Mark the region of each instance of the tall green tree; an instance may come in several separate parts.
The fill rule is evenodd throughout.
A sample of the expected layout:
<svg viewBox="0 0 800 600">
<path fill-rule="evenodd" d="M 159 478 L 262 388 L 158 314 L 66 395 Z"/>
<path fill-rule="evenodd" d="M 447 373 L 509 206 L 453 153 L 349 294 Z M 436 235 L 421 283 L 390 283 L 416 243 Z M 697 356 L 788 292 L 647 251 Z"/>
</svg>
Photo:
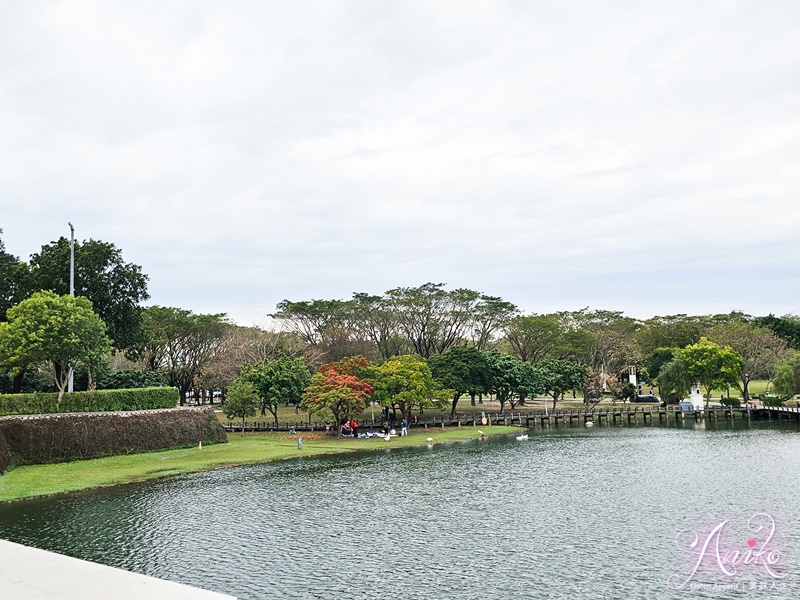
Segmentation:
<svg viewBox="0 0 800 600">
<path fill-rule="evenodd" d="M 360 293 L 354 293 L 349 305 L 352 312 L 352 323 L 365 339 L 370 340 L 376 348 L 381 359 L 386 359 L 399 355 L 407 353 L 410 349 L 408 341 L 400 332 L 398 315 L 387 298 L 383 296 Z"/>
<path fill-rule="evenodd" d="M 161 371 L 170 385 L 178 388 L 182 405 L 204 367 L 209 364 L 223 347 L 222 342 L 229 325 L 224 314 L 195 314 L 189 310 L 172 307 L 151 306 L 144 310 L 142 330 L 146 340 L 142 347 L 141 360 L 145 371 Z"/>
<path fill-rule="evenodd" d="M 0 237 L 0 323 L 7 320 L 6 311 L 21 302 L 29 293 L 29 270 L 27 265 L 16 257 L 6 252 L 3 240 Z M 4 232 L 0 228 L 0 236 Z"/>
<path fill-rule="evenodd" d="M 756 325 L 769 328 L 779 337 L 785 341 L 790 348 L 800 350 L 800 318 L 796 315 L 785 315 L 782 317 L 777 317 L 770 313 L 768 316 L 755 319 Z"/>
<path fill-rule="evenodd" d="M 689 376 L 695 381 L 699 382 L 706 389 L 706 407 L 707 409 L 713 387 L 719 388 L 737 384 L 744 362 L 741 356 L 729 346 L 722 347 L 703 336 L 698 343 L 690 345 L 680 351 L 680 358 L 685 362 Z"/>
<path fill-rule="evenodd" d="M 397 316 L 399 328 L 407 338 L 414 352 L 426 359 L 435 354 L 444 352 L 448 348 L 461 342 L 469 337 L 474 320 L 476 307 L 481 297 L 478 292 L 466 289 L 444 290 L 444 284 L 427 283 L 416 288 L 406 287 L 396 288 L 386 292 L 389 304 Z"/>
<path fill-rule="evenodd" d="M 139 265 L 124 262 L 121 251 L 114 244 L 91 239 L 81 242 L 75 241 L 75 295 L 88 298 L 96 311 L 105 322 L 114 347 L 120 350 L 132 350 L 143 342 L 141 327 L 142 309 L 140 303 L 148 299 L 147 278 Z M 40 252 L 31 256 L 29 290 L 49 290 L 62 295 L 70 294 L 70 240 L 62 236 L 56 241 L 42 247 Z"/>
<path fill-rule="evenodd" d="M 420 356 L 410 355 L 394 356 L 381 364 L 370 366 L 368 380 L 373 386 L 373 398 L 381 405 L 389 409 L 399 409 L 406 419 L 410 419 L 412 406 L 426 407 L 432 406 L 438 395 L 444 393 L 435 381 L 426 360 Z M 449 389 L 446 393 L 450 395 Z"/>
<path fill-rule="evenodd" d="M 491 389 L 501 406 L 500 412 L 504 413 L 506 404 L 511 402 L 513 410 L 516 398 L 523 402 L 526 397 L 547 392 L 549 381 L 547 371 L 539 365 L 533 365 L 496 350 L 483 352 L 489 365 Z"/>
<path fill-rule="evenodd" d="M 674 351 L 672 360 L 665 362 L 659 367 L 658 374 L 655 380 L 659 387 L 659 392 L 662 402 L 678 402 L 688 394 L 693 382 L 688 370 L 687 364 L 680 358 L 680 351 L 676 349 Z"/>
<path fill-rule="evenodd" d="M 778 364 L 774 381 L 774 387 L 778 395 L 785 399 L 791 398 L 800 392 L 800 351 L 793 350 Z"/>
<path fill-rule="evenodd" d="M 545 373 L 546 389 L 553 399 L 553 410 L 555 410 L 558 399 L 563 399 L 564 393 L 570 390 L 577 389 L 582 389 L 585 383 L 587 367 L 569 360 L 552 359 L 541 362 L 539 366 L 542 367 Z"/>
<path fill-rule="evenodd" d="M 552 357 L 558 347 L 564 344 L 566 332 L 562 326 L 560 320 L 554 315 L 535 315 L 519 316 L 512 318 L 506 330 L 506 339 L 514 355 L 522 361 L 538 362 Z"/>
<path fill-rule="evenodd" d="M 232 382 L 229 388 L 227 400 L 222 409 L 228 419 L 241 418 L 242 422 L 241 431 L 244 436 L 245 419 L 256 414 L 259 402 L 259 397 L 252 383 L 244 379 L 240 378 Z"/>
<path fill-rule="evenodd" d="M 497 334 L 507 327 L 513 318 L 519 311 L 517 306 L 498 297 L 481 294 L 472 311 L 473 330 L 472 341 L 474 347 L 479 350 L 485 350 L 495 343 Z"/>
<path fill-rule="evenodd" d="M 8 321 L 0 324 L 0 363 L 13 372 L 41 365 L 52 365 L 51 371 L 58 393 L 58 403 L 62 398 L 68 384 L 69 372 L 80 364 L 85 365 L 90 374 L 98 369 L 110 347 L 110 341 L 107 336 L 105 324 L 93 310 L 90 300 L 82 297 L 60 296 L 48 290 L 36 293 L 7 311 Z"/>
<path fill-rule="evenodd" d="M 257 365 L 248 365 L 242 368 L 242 378 L 252 383 L 260 399 L 262 417 L 268 411 L 272 414 L 275 424 L 278 425 L 278 408 L 280 404 L 298 404 L 302 399 L 303 393 L 309 385 L 311 377 L 303 358 L 291 359 L 287 357 L 280 357 Z"/>
<path fill-rule="evenodd" d="M 709 334 L 709 338 L 720 345 L 732 347 L 743 359 L 742 367 L 738 374 L 738 380 L 737 385 L 745 402 L 749 402 L 749 379 L 762 378 L 771 381 L 778 363 L 786 356 L 788 349 L 786 342 L 780 338 L 770 329 L 766 327 L 762 327 L 751 321 L 737 320 L 732 320 L 712 328 Z"/>
<path fill-rule="evenodd" d="M 453 391 L 451 406 L 451 416 L 455 416 L 458 402 L 461 396 L 468 393 L 485 392 L 490 389 L 491 383 L 489 364 L 484 353 L 473 347 L 453 346 L 441 354 L 430 357 L 428 363 L 434 378 L 442 387 Z"/>
<path fill-rule="evenodd" d="M 347 319 L 349 311 L 347 303 L 341 300 L 326 300 L 296 301 L 283 300 L 277 306 L 277 311 L 270 316 L 283 322 L 309 345 L 317 345 L 331 341 L 330 337 L 333 332 L 348 325 Z"/>
<path fill-rule="evenodd" d="M 645 320 L 642 327 L 636 334 L 636 341 L 642 354 L 648 357 L 656 348 L 682 348 L 698 342 L 703 335 L 707 332 L 710 326 L 707 318 L 682 314 L 664 316 L 658 316 Z M 658 374 L 653 374 L 654 378 Z"/>
</svg>

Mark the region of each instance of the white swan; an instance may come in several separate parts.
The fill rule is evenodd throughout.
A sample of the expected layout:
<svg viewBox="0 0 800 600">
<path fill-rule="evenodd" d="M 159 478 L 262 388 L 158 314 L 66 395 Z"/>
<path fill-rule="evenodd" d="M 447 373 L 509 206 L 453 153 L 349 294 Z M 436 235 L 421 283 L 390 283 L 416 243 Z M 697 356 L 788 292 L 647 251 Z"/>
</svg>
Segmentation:
<svg viewBox="0 0 800 600">
<path fill-rule="evenodd" d="M 594 425 L 593 421 L 587 421 L 585 424 L 586 428 L 595 426 Z"/>
<path fill-rule="evenodd" d="M 523 441 L 528 440 L 528 434 L 521 434 L 516 436 L 516 440 L 519 441 Z"/>
</svg>

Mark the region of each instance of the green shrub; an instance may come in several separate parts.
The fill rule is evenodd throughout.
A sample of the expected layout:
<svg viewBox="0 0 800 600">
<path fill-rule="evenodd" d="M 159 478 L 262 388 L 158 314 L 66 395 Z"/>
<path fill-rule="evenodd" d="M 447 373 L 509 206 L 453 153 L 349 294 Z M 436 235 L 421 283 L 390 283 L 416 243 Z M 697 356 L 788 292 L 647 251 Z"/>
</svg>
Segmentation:
<svg viewBox="0 0 800 600">
<path fill-rule="evenodd" d="M 145 372 L 130 369 L 128 370 L 122 370 L 107 374 L 100 379 L 97 385 L 98 389 L 123 389 L 144 388 L 162 386 L 166 385 L 163 374 L 157 371 Z"/>
<path fill-rule="evenodd" d="M 786 399 L 778 396 L 772 396 L 765 394 L 760 394 L 759 398 L 765 406 L 783 406 Z"/>
<path fill-rule="evenodd" d="M 179 395 L 177 388 L 165 387 L 115 390 L 98 390 L 87 392 L 77 392 L 63 395 L 60 405 L 57 404 L 58 395 L 54 393 L 20 394 L 0 394 L 0 415 L 25 414 L 40 414 L 74 412 L 91 412 L 122 411 L 173 408 L 178 405 Z"/>
<path fill-rule="evenodd" d="M 729 406 L 737 408 L 741 407 L 741 400 L 738 398 L 724 398 L 719 402 L 724 406 Z"/>
</svg>

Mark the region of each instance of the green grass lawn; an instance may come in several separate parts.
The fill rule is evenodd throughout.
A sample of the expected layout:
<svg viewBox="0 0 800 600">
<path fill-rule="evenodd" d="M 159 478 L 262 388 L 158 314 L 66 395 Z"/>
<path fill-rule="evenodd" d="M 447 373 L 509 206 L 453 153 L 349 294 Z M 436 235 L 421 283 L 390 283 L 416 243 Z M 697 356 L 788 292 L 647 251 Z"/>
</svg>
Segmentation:
<svg viewBox="0 0 800 600">
<path fill-rule="evenodd" d="M 0 502 L 38 496 L 151 479 L 177 474 L 194 472 L 216 468 L 290 458 L 364 450 L 425 445 L 429 436 L 437 443 L 456 441 L 478 437 L 477 429 L 472 427 L 414 430 L 406 437 L 394 437 L 388 442 L 382 439 L 359 439 L 330 437 L 321 433 L 303 434 L 303 448 L 299 451 L 296 436 L 272 433 L 229 434 L 229 443 L 204 446 L 202 450 L 194 448 L 111 457 L 67 463 L 18 467 L 0 477 Z M 480 428 L 488 435 L 511 433 L 518 431 L 516 427 L 489 426 Z"/>
</svg>

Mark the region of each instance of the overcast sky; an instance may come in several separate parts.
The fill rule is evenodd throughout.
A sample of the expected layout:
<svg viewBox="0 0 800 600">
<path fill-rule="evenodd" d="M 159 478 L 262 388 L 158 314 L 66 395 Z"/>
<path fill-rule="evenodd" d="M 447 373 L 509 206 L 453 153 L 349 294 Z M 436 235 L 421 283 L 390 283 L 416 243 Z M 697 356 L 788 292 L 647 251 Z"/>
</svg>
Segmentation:
<svg viewBox="0 0 800 600">
<path fill-rule="evenodd" d="M 0 222 L 7 251 L 24 258 L 76 226 L 76 238 L 113 242 L 150 277 L 151 303 L 226 314 L 242 324 L 261 323 L 281 299 L 343 298 L 433 281 L 500 296 L 530 313 L 588 307 L 614 309 L 635 317 L 681 313 L 704 314 L 739 309 L 755 315 L 797 313 L 800 230 L 800 1 L 495 1 L 297 1 L 47 2 L 0 0 Z"/>
</svg>

